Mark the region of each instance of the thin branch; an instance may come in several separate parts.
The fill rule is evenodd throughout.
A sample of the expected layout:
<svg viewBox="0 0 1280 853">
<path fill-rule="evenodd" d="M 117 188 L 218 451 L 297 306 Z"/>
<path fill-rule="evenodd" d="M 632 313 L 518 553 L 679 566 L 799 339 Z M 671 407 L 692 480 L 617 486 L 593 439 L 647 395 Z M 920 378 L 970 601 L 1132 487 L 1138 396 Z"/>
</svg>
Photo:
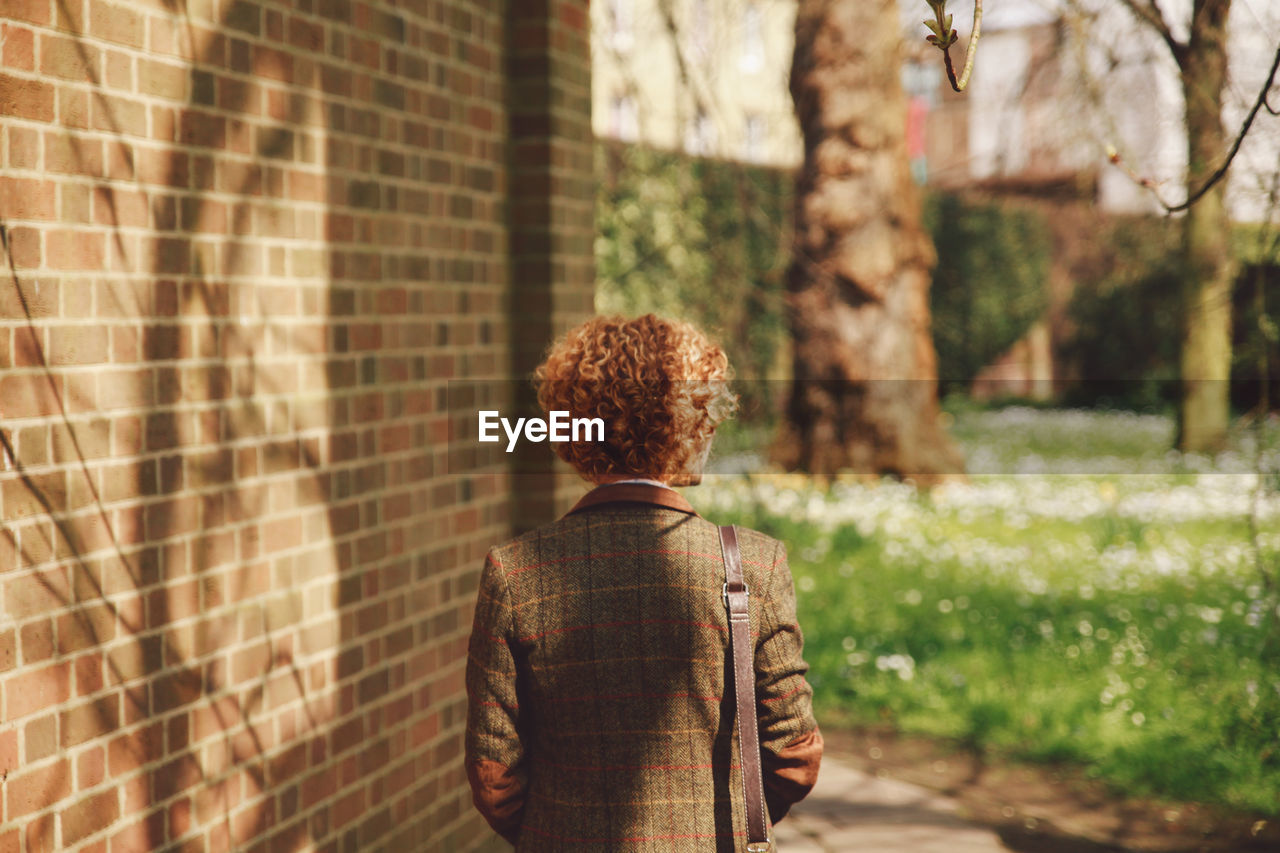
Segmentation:
<svg viewBox="0 0 1280 853">
<path fill-rule="evenodd" d="M 1108 156 L 1111 162 L 1119 166 L 1137 183 L 1151 190 L 1158 203 L 1169 213 L 1183 211 L 1189 208 L 1219 182 L 1226 174 L 1250 129 L 1255 118 L 1262 107 L 1267 104 L 1267 97 L 1280 68 L 1280 46 L 1278 44 L 1267 79 L 1264 82 L 1253 106 L 1241 126 L 1226 157 L 1217 170 L 1196 190 L 1188 195 L 1187 200 L 1175 205 L 1170 205 L 1161 198 L 1152 180 L 1138 175 L 1125 163 L 1114 149 L 1108 150 Z"/>
<path fill-rule="evenodd" d="M 1175 38 L 1155 0 L 1121 0 L 1122 4 L 1138 19 L 1152 28 L 1167 45 L 1179 67 L 1183 66 L 1185 56 L 1188 46 Z"/>
<path fill-rule="evenodd" d="M 945 0 L 934 2 L 927 1 L 936 13 L 936 21 L 925 21 L 926 25 L 933 31 L 933 35 L 925 36 L 927 41 L 942 50 L 944 57 L 944 65 L 949 82 L 955 92 L 963 92 L 968 83 L 973 67 L 981 32 L 982 0 L 975 0 L 972 33 L 967 45 L 964 69 L 958 81 L 948 49 L 957 41 L 957 32 L 950 28 L 951 16 L 945 13 Z"/>
</svg>

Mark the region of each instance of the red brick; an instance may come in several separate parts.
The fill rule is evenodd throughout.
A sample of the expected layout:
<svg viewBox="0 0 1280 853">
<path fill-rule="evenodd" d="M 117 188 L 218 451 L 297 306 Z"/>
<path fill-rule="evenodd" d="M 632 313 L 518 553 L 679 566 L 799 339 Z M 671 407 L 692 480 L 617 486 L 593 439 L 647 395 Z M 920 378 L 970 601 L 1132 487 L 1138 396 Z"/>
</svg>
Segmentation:
<svg viewBox="0 0 1280 853">
<path fill-rule="evenodd" d="M 116 140 L 106 143 L 104 171 L 106 177 L 112 180 L 121 181 L 132 181 L 134 177 L 134 165 L 136 161 L 136 155 L 132 146 L 127 143 Z"/>
<path fill-rule="evenodd" d="M 163 846 L 165 828 L 163 811 L 158 811 L 142 819 L 126 825 L 111 835 L 109 842 L 110 853 L 135 853 L 158 849 Z M 132 813 L 131 805 L 126 799 L 125 814 Z"/>
<path fill-rule="evenodd" d="M 120 816 L 119 793 L 113 788 L 99 794 L 85 798 L 63 810 L 60 816 L 63 844 L 74 844 L 114 822 Z"/>
<path fill-rule="evenodd" d="M 134 48 L 140 48 L 144 46 L 145 29 L 143 16 L 129 5 L 117 5 L 97 0 L 90 4 L 90 33 L 97 38 Z"/>
<path fill-rule="evenodd" d="M 20 78 L 0 73 L 0 114 L 10 118 L 19 118 L 42 122 L 52 122 L 54 117 L 55 91 L 52 85 L 44 81 Z"/>
<path fill-rule="evenodd" d="M 5 684 L 5 694 L 7 702 L 7 717 L 12 720 L 31 714 L 67 700 L 70 696 L 70 679 L 69 664 L 62 662 L 36 669 L 24 669 L 9 677 Z"/>
<path fill-rule="evenodd" d="M 105 644 L 115 637 L 116 621 L 111 605 L 103 603 L 90 603 L 77 606 L 72 612 L 59 616 L 58 621 L 58 645 L 60 653 L 69 654 L 90 649 Z M 93 590 L 97 583 L 90 583 L 89 588 Z M 77 577 L 77 588 L 81 587 Z"/>
<path fill-rule="evenodd" d="M 96 75 L 96 70 L 100 63 L 100 53 L 97 47 L 80 39 L 45 33 L 40 37 L 41 51 L 40 69 L 42 74 L 74 82 L 93 83 Z"/>
<path fill-rule="evenodd" d="M 188 145 L 204 146 L 212 148 L 222 148 L 226 141 L 226 119 L 220 116 L 192 111 L 184 114 L 179 130 L 181 142 Z"/>
<path fill-rule="evenodd" d="M 9 618 L 19 619 L 46 614 L 63 607 L 70 600 L 70 590 L 66 570 L 61 568 L 40 572 L 31 572 L 9 578 L 4 586 L 6 613 Z M 18 501 L 8 491 L 15 481 L 6 481 L 4 485 L 6 513 L 10 520 L 21 515 L 9 511 Z M 26 491 L 25 485 L 19 481 L 15 491 Z M 61 475 L 38 475 L 44 477 Z"/>
<path fill-rule="evenodd" d="M 3 39 L 3 65 L 7 68 L 30 71 L 34 69 L 34 34 L 30 29 L 9 24 L 5 24 L 0 30 L 0 39 Z"/>
<path fill-rule="evenodd" d="M 35 170 L 39 168 L 40 146 L 40 133 L 33 129 L 11 126 L 7 128 L 8 144 L 8 163 L 11 168 Z"/>
<path fill-rule="evenodd" d="M 97 401 L 99 410 L 106 411 L 119 408 L 144 408 L 154 405 L 155 397 L 151 370 L 102 370 L 98 375 L 100 380 Z"/>
<path fill-rule="evenodd" d="M 82 791 L 95 787 L 105 780 L 105 748 L 96 745 L 88 748 L 79 755 L 76 760 L 76 789 Z"/>
<path fill-rule="evenodd" d="M 101 270 L 105 257 L 105 235 L 101 233 L 90 233 L 67 230 L 57 230 L 46 234 L 47 263 L 51 268 L 63 270 L 76 270 L 97 271 Z"/>
<path fill-rule="evenodd" d="M 87 91 L 64 88 L 59 87 L 57 94 L 57 111 L 59 124 L 65 127 L 80 130 L 88 129 L 90 125 L 90 96 Z M 85 193 L 89 188 L 84 187 Z"/>
<path fill-rule="evenodd" d="M 139 61 L 138 74 L 139 92 L 156 97 L 179 101 L 185 98 L 190 71 L 187 67 L 178 64 L 147 60 Z"/>
<path fill-rule="evenodd" d="M 9 244 L 10 258 L 13 265 L 19 269 L 30 269 L 37 268 L 41 265 L 42 253 L 40 232 L 30 228 L 14 228 L 9 233 L 10 240 Z M 0 394 L 0 401 L 8 399 Z"/>
<path fill-rule="evenodd" d="M 51 4 L 50 0 L 6 0 L 4 10 L 6 16 L 14 19 L 42 25 L 50 22 L 50 14 Z"/>
<path fill-rule="evenodd" d="M 21 632 L 22 640 L 22 658 L 24 666 L 47 660 L 52 656 L 54 649 L 53 624 L 51 620 L 41 619 L 24 625 Z"/>
<path fill-rule="evenodd" d="M 145 131 L 147 109 L 145 104 L 137 99 L 123 94 L 119 96 L 111 95 L 100 95 L 94 99 L 92 106 L 92 129 L 115 134 L 132 133 L 134 128 L 139 135 Z"/>
<path fill-rule="evenodd" d="M 64 131 L 44 134 L 45 171 L 50 172 L 97 177 L 103 173 L 103 148 L 100 140 L 67 135 Z"/>
<path fill-rule="evenodd" d="M 115 731 L 119 725 L 119 701 L 115 693 L 61 712 L 61 743 L 64 748 L 76 746 L 87 741 L 107 735 Z"/>
<path fill-rule="evenodd" d="M 168 819 L 170 838 L 179 838 L 187 833 L 192 828 L 191 817 L 192 804 L 189 797 L 181 797 L 173 802 L 168 808 Z"/>
<path fill-rule="evenodd" d="M 38 374 L 12 375 L 0 375 L 0 419 L 17 419 L 53 415 L 58 411 L 57 398 L 46 377 Z"/>
<path fill-rule="evenodd" d="M 16 728 L 11 727 L 0 731 L 0 778 L 6 778 L 18 768 L 18 732 Z"/>
<path fill-rule="evenodd" d="M 49 343 L 47 355 L 50 364 L 55 366 L 70 365 L 101 364 L 109 360 L 110 329 L 101 325 L 91 326 L 56 326 L 49 329 Z M 61 234 L 71 234 L 75 232 L 55 232 L 50 235 L 51 245 L 56 245 L 58 241 L 52 239 Z M 101 235 L 94 234 L 85 237 L 101 239 Z M 92 254 L 84 256 L 86 260 L 91 260 Z M 89 251 L 101 251 L 101 247 Z"/>
<path fill-rule="evenodd" d="M 109 742 L 107 748 L 108 771 L 113 778 L 123 775 L 158 758 L 163 745 L 162 726 L 157 723 L 116 737 Z"/>
<path fill-rule="evenodd" d="M 51 220 L 56 216 L 57 186 L 53 181 L 18 178 L 0 177 L 0 208 L 4 209 L 7 219 L 20 220 L 24 219 Z"/>
<path fill-rule="evenodd" d="M 16 630 L 11 628 L 0 632 L 0 674 L 16 666 Z M 9 540 L 9 536 L 0 536 L 0 547 Z"/>
<path fill-rule="evenodd" d="M 134 87 L 134 76 L 133 57 L 129 54 L 122 51 L 108 50 L 106 54 L 105 73 L 105 82 L 108 88 L 127 91 L 132 91 Z"/>
<path fill-rule="evenodd" d="M 104 687 L 103 664 L 101 653 L 95 652 L 80 657 L 75 660 L 73 666 L 76 683 L 76 696 L 82 696 L 90 695 L 99 691 Z"/>
<path fill-rule="evenodd" d="M 93 205 L 94 222 L 101 225 L 140 228 L 147 226 L 149 219 L 149 209 L 147 197 L 141 192 L 117 186 L 100 186 L 94 188 Z"/>
<path fill-rule="evenodd" d="M 34 763 L 54 754 L 58 748 L 57 727 L 57 714 L 50 714 L 26 724 L 24 728 L 24 738 L 26 746 L 25 757 L 26 763 Z"/>
<path fill-rule="evenodd" d="M 11 821 L 58 802 L 71 792 L 71 770 L 69 761 L 62 759 L 52 764 L 10 776 L 4 785 L 7 807 L 6 817 Z"/>
<path fill-rule="evenodd" d="M 27 853 L 61 853 L 55 846 L 55 813 L 49 813 L 28 820 L 25 827 Z"/>
</svg>

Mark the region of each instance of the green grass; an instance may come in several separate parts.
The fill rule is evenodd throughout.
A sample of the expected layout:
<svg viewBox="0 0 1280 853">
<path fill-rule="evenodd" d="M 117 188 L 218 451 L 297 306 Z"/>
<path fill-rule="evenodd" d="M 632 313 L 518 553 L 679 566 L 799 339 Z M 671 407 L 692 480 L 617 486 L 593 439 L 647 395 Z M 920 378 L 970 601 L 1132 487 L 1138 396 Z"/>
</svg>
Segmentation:
<svg viewBox="0 0 1280 853">
<path fill-rule="evenodd" d="M 1261 492 L 1256 550 L 1249 521 L 1257 477 L 1241 467 L 1241 451 L 1208 461 L 1123 446 L 1135 424 L 1112 415 L 1073 415 L 1071 430 L 1060 430 L 1060 414 L 1022 409 L 1013 417 L 1033 435 L 1017 439 L 1025 449 L 1087 473 L 1034 475 L 986 474 L 927 493 L 891 481 L 820 488 L 793 474 L 712 477 L 688 495 L 711 518 L 751 525 L 787 542 L 818 713 L 855 722 L 891 722 L 902 731 L 958 739 L 972 748 L 1034 761 L 1074 761 L 1125 792 L 1280 814 L 1280 621 L 1261 572 L 1280 573 L 1280 494 Z M 978 411 L 957 415 L 967 453 L 1010 442 L 1008 424 Z M 1089 466 L 1085 447 L 1105 447 L 1110 461 Z M 1019 471 L 1017 457 L 1001 462 Z"/>
</svg>

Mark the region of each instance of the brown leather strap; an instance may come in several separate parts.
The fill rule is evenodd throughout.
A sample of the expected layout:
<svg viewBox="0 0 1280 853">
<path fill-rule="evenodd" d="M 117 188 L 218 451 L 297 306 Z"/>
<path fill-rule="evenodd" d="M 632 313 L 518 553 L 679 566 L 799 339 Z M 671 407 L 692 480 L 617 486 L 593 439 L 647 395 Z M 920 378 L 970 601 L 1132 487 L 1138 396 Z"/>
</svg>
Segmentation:
<svg viewBox="0 0 1280 853">
<path fill-rule="evenodd" d="M 753 648 L 751 643 L 748 601 L 749 591 L 745 583 L 735 528 L 729 525 L 719 527 L 726 578 L 724 593 L 730 628 L 730 649 L 733 660 L 733 683 L 736 701 L 738 730 L 747 820 L 748 850 L 769 849 L 756 705 Z"/>
</svg>

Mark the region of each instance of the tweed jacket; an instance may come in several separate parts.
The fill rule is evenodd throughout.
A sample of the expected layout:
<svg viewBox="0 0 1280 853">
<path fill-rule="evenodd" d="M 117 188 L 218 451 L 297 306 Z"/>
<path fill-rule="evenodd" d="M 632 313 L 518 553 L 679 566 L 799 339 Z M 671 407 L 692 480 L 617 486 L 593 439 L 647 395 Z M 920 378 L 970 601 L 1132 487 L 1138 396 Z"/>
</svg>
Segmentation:
<svg viewBox="0 0 1280 853">
<path fill-rule="evenodd" d="M 597 488 L 564 518 L 490 550 L 481 575 L 466 672 L 468 707 L 465 762 L 475 805 L 492 827 L 523 853 L 558 851 L 731 851 L 745 849 L 746 827 L 728 646 L 728 622 L 722 595 L 724 569 L 716 525 L 698 516 L 676 491 L 637 483 Z M 754 530 L 738 529 L 754 645 L 759 730 L 766 802 L 772 822 L 781 819 L 815 784 L 823 743 L 813 715 L 791 578 L 783 544 Z"/>
</svg>

